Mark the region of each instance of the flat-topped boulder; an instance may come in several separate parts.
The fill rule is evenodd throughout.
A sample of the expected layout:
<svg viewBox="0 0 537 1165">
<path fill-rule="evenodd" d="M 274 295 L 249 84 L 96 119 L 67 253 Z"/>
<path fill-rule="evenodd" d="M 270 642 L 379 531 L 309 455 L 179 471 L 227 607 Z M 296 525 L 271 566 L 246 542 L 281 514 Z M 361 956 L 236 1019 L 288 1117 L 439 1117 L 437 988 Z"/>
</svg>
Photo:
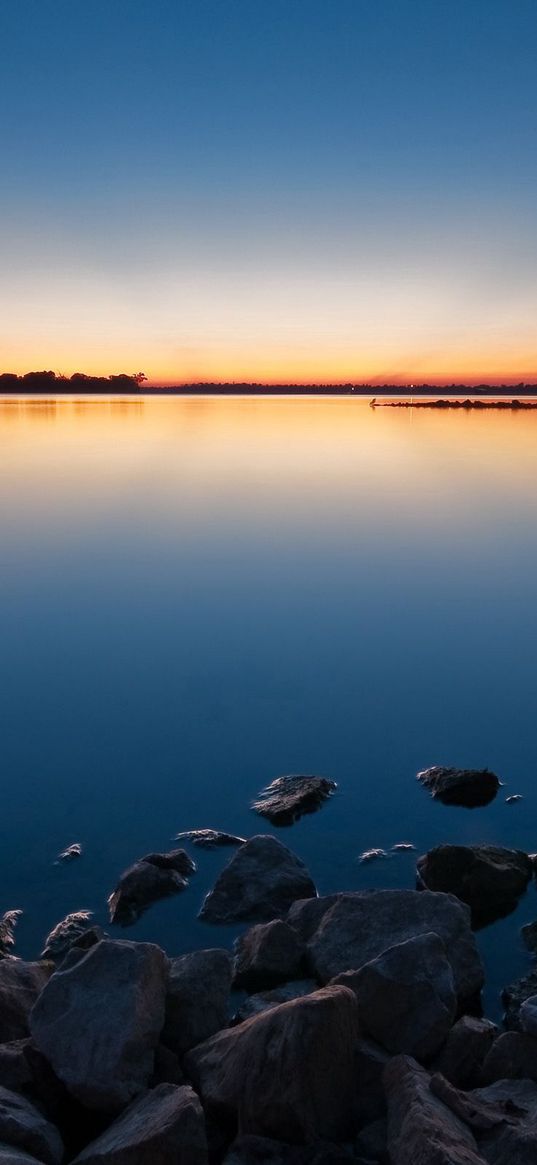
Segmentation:
<svg viewBox="0 0 537 1165">
<path fill-rule="evenodd" d="M 51 962 L 24 962 L 18 959 L 7 958 L 0 960 L 0 1043 L 24 1038 L 29 1035 L 29 1019 L 30 1013 L 39 995 L 52 974 L 54 967 Z"/>
<path fill-rule="evenodd" d="M 194 863 L 184 849 L 177 849 L 166 853 L 151 853 L 138 860 L 122 874 L 116 887 L 108 899 L 110 922 L 125 926 L 133 924 L 148 907 L 154 902 L 184 890 L 188 884 L 187 877 L 197 869 Z"/>
<path fill-rule="evenodd" d="M 74 1165 L 155 1165 L 208 1165 L 208 1153 L 204 1117 L 199 1099 L 191 1087 L 161 1084 L 131 1104 L 121 1116 L 99 1137 L 89 1145 L 76 1157 Z"/>
<path fill-rule="evenodd" d="M 232 962 L 229 953 L 221 948 L 196 951 L 170 960 L 167 984 L 165 1020 L 162 1036 L 162 1042 L 180 1057 L 191 1048 L 205 1040 L 227 1025 L 232 975 Z"/>
<path fill-rule="evenodd" d="M 452 895 L 414 890 L 373 890 L 343 893 L 294 904 L 289 911 L 286 920 L 307 943 L 306 960 L 310 970 L 320 982 L 326 983 L 343 972 L 358 969 L 398 943 L 432 932 L 442 940 L 453 974 L 455 989 L 459 1002 L 471 1000 L 481 989 L 484 979 L 483 969 L 470 923 L 470 909 Z"/>
<path fill-rule="evenodd" d="M 421 883 L 430 890 L 451 893 L 470 906 L 474 926 L 478 927 L 505 915 L 513 910 L 533 875 L 533 866 L 530 857 L 525 852 L 494 845 L 481 844 L 472 846 L 452 845 L 439 845 L 418 859 L 417 868 Z"/>
<path fill-rule="evenodd" d="M 478 770 L 439 766 L 433 766 L 417 773 L 417 779 L 429 792 L 434 799 L 444 803 L 472 808 L 486 805 L 494 799 L 501 784 L 496 774 L 487 769 Z"/>
<path fill-rule="evenodd" d="M 311 1143 L 318 1139 L 338 1141 L 350 1138 L 354 1132 L 355 1050 L 358 1037 L 357 1006 L 354 994 L 345 987 L 330 987 L 274 1008 L 220 1033 L 191 1051 L 185 1059 L 185 1067 L 201 1097 L 206 1112 L 218 1114 L 221 1120 L 237 1121 L 239 1133 L 250 1133 L 293 1143 Z"/>
<path fill-rule="evenodd" d="M 256 835 L 247 841 L 234 854 L 219 876 L 214 887 L 205 898 L 199 917 L 207 922 L 228 923 L 243 921 L 266 921 L 283 916 L 294 900 L 316 896 L 316 888 L 304 863 L 279 840 L 270 835 Z"/>
<path fill-rule="evenodd" d="M 88 1108 L 111 1112 L 119 1111 L 148 1086 L 154 1065 L 154 1054 L 164 1022 L 168 961 L 160 948 L 152 944 L 104 940 L 84 952 L 72 950 L 47 983 L 33 1009 L 30 1020 L 31 1031 L 34 1041 L 70 1094 Z"/>
<path fill-rule="evenodd" d="M 273 825 L 280 826 L 290 825 L 304 815 L 316 811 L 331 795 L 337 786 L 335 782 L 327 778 L 313 775 L 297 774 L 289 774 L 275 779 L 263 790 L 252 804 L 252 809 L 260 815 L 268 819 Z"/>
</svg>

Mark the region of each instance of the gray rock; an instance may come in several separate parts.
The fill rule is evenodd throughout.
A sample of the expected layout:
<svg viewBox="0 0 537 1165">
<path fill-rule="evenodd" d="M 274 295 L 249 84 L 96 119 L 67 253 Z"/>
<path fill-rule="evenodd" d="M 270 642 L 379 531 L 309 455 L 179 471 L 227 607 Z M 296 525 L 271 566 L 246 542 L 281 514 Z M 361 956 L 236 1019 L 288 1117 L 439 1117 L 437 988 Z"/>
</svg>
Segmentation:
<svg viewBox="0 0 537 1165">
<path fill-rule="evenodd" d="M 87 949 L 103 938 L 105 934 L 100 927 L 92 923 L 92 912 L 84 910 L 69 914 L 52 929 L 45 941 L 45 946 L 40 958 L 49 959 L 55 962 L 61 961 L 69 950 L 75 945 L 80 948 Z"/>
<path fill-rule="evenodd" d="M 5 957 L 6 955 L 10 956 L 15 945 L 15 929 L 23 912 L 19 909 L 13 909 L 4 913 L 0 920 L 0 958 Z"/>
<path fill-rule="evenodd" d="M 280 919 L 254 926 L 236 940 L 234 947 L 234 985 L 252 991 L 260 991 L 299 977 L 302 967 L 302 961 L 305 949 L 295 930 Z"/>
<path fill-rule="evenodd" d="M 303 862 L 282 843 L 270 835 L 257 835 L 247 841 L 233 856 L 219 876 L 213 889 L 206 897 L 199 916 L 206 921 L 216 923 L 227 923 L 241 921 L 267 921 L 285 914 L 292 902 L 300 898 L 314 897 L 317 893 L 314 884 Z"/>
<path fill-rule="evenodd" d="M 439 1072 L 452 1084 L 459 1088 L 468 1089 L 477 1087 L 481 1083 L 483 1064 L 492 1047 L 499 1030 L 490 1020 L 464 1015 L 454 1025 L 448 1034 L 445 1044 L 433 1065 L 434 1071 Z"/>
<path fill-rule="evenodd" d="M 494 799 L 501 784 L 499 778 L 492 772 L 487 769 L 479 770 L 463 769 L 441 766 L 433 766 L 418 773 L 417 780 L 430 792 L 432 797 L 445 803 L 472 808 L 485 805 Z"/>
<path fill-rule="evenodd" d="M 63 1158 L 64 1149 L 62 1140 L 58 1131 L 41 1113 L 33 1104 L 16 1092 L 0 1087 L 0 1141 L 35 1155 L 46 1165 L 59 1165 Z"/>
<path fill-rule="evenodd" d="M 453 972 L 455 987 L 459 1001 L 470 999 L 480 991 L 485 976 L 470 925 L 470 910 L 451 895 L 409 890 L 380 890 L 339 894 L 311 903 L 298 903 L 288 913 L 287 920 L 307 942 L 307 960 L 310 970 L 320 982 L 327 982 L 344 971 L 357 970 L 396 944 L 432 931 L 442 939 Z"/>
<path fill-rule="evenodd" d="M 285 1002 L 310 994 L 318 989 L 318 983 L 312 979 L 290 981 L 272 990 L 250 995 L 238 1008 L 233 1018 L 233 1023 L 239 1023 Z"/>
<path fill-rule="evenodd" d="M 337 786 L 333 780 L 313 775 L 291 774 L 277 778 L 259 794 L 258 798 L 252 805 L 252 809 L 260 815 L 267 818 L 273 825 L 280 826 L 290 825 L 304 815 L 315 811 L 329 798 Z"/>
<path fill-rule="evenodd" d="M 162 1034 L 162 1042 L 180 1057 L 187 1051 L 228 1025 L 228 1018 L 232 972 L 231 958 L 227 951 L 219 949 L 197 951 L 171 960 L 167 985 L 165 1022 Z"/>
<path fill-rule="evenodd" d="M 176 1087 L 172 1084 L 161 1084 L 134 1102 L 106 1131 L 78 1155 L 74 1164 L 95 1165 L 209 1165 L 203 1112 L 198 1098 L 189 1086 Z"/>
<path fill-rule="evenodd" d="M 521 1005 L 520 1012 L 520 1025 L 523 1032 L 530 1035 L 537 1037 L 537 994 L 527 998 Z"/>
<path fill-rule="evenodd" d="M 505 987 L 502 991 L 501 996 L 505 1009 L 504 1020 L 504 1026 L 509 1029 L 520 1030 L 520 1008 L 524 1001 L 537 993 L 537 969 L 536 969 Z"/>
<path fill-rule="evenodd" d="M 442 940 L 435 933 L 426 933 L 391 947 L 356 971 L 345 972 L 331 981 L 350 987 L 357 995 L 359 1021 L 362 1030 L 392 1054 L 406 1053 L 424 1061 L 438 1052 L 446 1038 L 455 1018 L 457 1004 L 452 971 Z"/>
<path fill-rule="evenodd" d="M 0 1144 L 0 1165 L 44 1165 L 44 1163 L 33 1156 L 20 1149 L 18 1149 L 8 1145 Z"/>
<path fill-rule="evenodd" d="M 221 831 L 208 828 L 203 829 L 184 831 L 176 835 L 174 840 L 179 841 L 189 841 L 194 845 L 201 848 L 210 849 L 223 846 L 239 846 L 244 844 L 246 839 Z"/>
<path fill-rule="evenodd" d="M 54 970 L 53 964 L 45 962 L 24 962 L 20 960 L 7 958 L 0 961 L 0 1043 L 24 1038 L 29 1035 L 29 1015 L 40 993 Z"/>
<path fill-rule="evenodd" d="M 147 855 L 126 870 L 121 876 L 117 886 L 108 899 L 110 922 L 125 926 L 133 924 L 150 905 L 162 898 L 178 893 L 188 885 L 187 875 L 195 871 L 195 865 L 183 849 L 179 849 L 164 854 L 154 853 Z"/>
<path fill-rule="evenodd" d="M 529 1079 L 537 1083 L 537 1040 L 534 1036 L 518 1031 L 508 1031 L 499 1035 L 492 1045 L 484 1061 L 482 1071 L 482 1079 L 485 1084 L 491 1083 L 503 1079 Z"/>
<path fill-rule="evenodd" d="M 398 1056 L 390 1061 L 385 1070 L 384 1077 L 388 1109 L 388 1148 L 391 1162 L 395 1165 L 483 1165 L 483 1158 L 479 1153 L 474 1136 L 463 1121 L 459 1118 L 431 1092 L 429 1074 L 410 1057 Z"/>
<path fill-rule="evenodd" d="M 529 856 L 524 852 L 491 845 L 458 846 L 454 845 L 439 845 L 418 859 L 417 868 L 422 884 L 431 890 L 452 893 L 471 907 L 474 926 L 479 927 L 507 914 L 514 909 L 520 896 L 524 891 L 533 874 L 533 867 Z"/>
<path fill-rule="evenodd" d="M 82 855 L 82 847 L 80 843 L 73 843 L 58 854 L 56 864 L 63 863 L 69 863 Z"/>
<path fill-rule="evenodd" d="M 219 1115 L 219 1119 L 238 1120 L 239 1133 L 250 1133 L 295 1143 L 313 1142 L 319 1139 L 333 1141 L 344 1140 L 353 1133 L 355 1080 L 354 1054 L 358 1035 L 356 998 L 344 987 L 331 987 L 279 1006 L 218 1034 L 190 1052 L 186 1057 L 185 1066 L 201 1096 L 205 1110 Z"/>
<path fill-rule="evenodd" d="M 154 1053 L 164 1021 L 166 981 L 168 962 L 160 948 L 151 944 L 105 940 L 84 952 L 71 951 L 43 990 L 32 1012 L 30 1024 L 34 1040 L 70 1093 L 88 1108 L 114 1112 L 123 1108 L 146 1087 L 154 1068 Z"/>
</svg>

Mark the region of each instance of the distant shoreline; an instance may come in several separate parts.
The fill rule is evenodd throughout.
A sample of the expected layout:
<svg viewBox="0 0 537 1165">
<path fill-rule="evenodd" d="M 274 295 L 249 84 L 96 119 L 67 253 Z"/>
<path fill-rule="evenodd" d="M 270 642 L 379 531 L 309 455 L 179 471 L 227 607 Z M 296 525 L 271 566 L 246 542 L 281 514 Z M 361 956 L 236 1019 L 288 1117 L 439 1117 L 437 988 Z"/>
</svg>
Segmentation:
<svg viewBox="0 0 537 1165">
<path fill-rule="evenodd" d="M 415 407 L 439 407 L 437 402 L 430 402 L 430 398 L 473 398 L 478 402 L 501 398 L 517 399 L 537 397 L 537 385 L 511 386 L 505 385 L 478 387 L 463 385 L 438 386 L 432 385 L 415 387 L 384 385 L 380 387 L 370 386 L 328 385 L 278 385 L 208 384 L 146 388 L 132 388 L 107 386 L 96 389 L 71 386 L 62 389 L 57 386 L 40 389 L 28 388 L 22 384 L 16 387 L 8 388 L 0 387 L 0 397 L 21 397 L 52 398 L 89 396 L 104 397 L 120 397 L 133 396 L 138 398 L 190 396 L 194 397 L 207 396 L 222 397 L 239 396 L 260 399 L 277 396 L 320 397 L 397 398 L 395 403 L 405 407 L 408 398 L 412 398 Z"/>
</svg>

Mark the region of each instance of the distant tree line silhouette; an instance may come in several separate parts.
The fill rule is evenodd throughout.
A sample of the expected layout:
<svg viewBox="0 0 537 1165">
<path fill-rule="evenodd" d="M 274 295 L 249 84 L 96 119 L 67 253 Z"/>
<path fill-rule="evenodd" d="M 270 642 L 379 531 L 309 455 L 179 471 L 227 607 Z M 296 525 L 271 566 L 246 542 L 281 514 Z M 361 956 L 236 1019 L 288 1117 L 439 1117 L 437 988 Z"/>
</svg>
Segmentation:
<svg viewBox="0 0 537 1165">
<path fill-rule="evenodd" d="M 49 393 L 55 395 L 62 393 L 128 393 L 137 392 L 147 377 L 141 372 L 129 375 L 124 373 L 100 377 L 77 372 L 68 377 L 57 375 L 52 371 L 35 371 L 19 376 L 12 373 L 0 373 L 0 392 L 28 392 Z"/>
</svg>

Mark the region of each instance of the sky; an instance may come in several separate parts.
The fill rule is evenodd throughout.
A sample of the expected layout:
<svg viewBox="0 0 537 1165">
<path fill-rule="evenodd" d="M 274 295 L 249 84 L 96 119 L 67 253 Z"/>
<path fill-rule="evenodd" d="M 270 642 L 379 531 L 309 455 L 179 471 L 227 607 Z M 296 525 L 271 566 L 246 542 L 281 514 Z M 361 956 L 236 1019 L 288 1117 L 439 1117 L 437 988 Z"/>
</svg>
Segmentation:
<svg viewBox="0 0 537 1165">
<path fill-rule="evenodd" d="M 101 374 L 144 371 L 152 384 L 200 380 L 424 382 L 537 380 L 537 4 L 531 0 L 185 0 L 0 0 L 0 370 L 19 372 L 35 369 Z"/>
</svg>

